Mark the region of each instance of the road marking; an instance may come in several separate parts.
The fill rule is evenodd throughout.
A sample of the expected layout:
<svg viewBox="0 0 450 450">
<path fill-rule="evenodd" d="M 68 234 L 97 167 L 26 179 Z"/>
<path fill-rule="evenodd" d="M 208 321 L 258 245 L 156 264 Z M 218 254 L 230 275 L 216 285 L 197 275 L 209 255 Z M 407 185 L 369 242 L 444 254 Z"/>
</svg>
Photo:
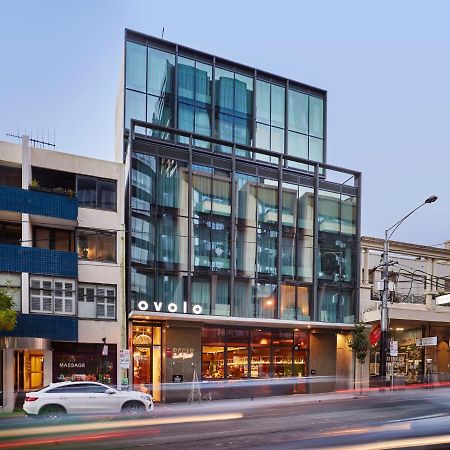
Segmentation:
<svg viewBox="0 0 450 450">
<path fill-rule="evenodd" d="M 225 413 L 221 414 L 195 415 L 190 416 L 167 418 L 142 419 L 134 420 L 125 420 L 113 422 L 93 423 L 82 424 L 35 427 L 4 430 L 0 431 L 0 438 L 15 437 L 24 433 L 28 435 L 35 435 L 63 433 L 78 431 L 86 431 L 111 429 L 160 425 L 202 422 L 228 420 L 239 419 L 243 417 L 243 413 Z"/>
<path fill-rule="evenodd" d="M 392 423 L 403 422 L 421 420 L 428 419 L 446 416 L 449 415 L 446 413 L 441 413 L 432 415 L 419 416 L 411 418 L 397 419 L 388 421 L 387 423 Z"/>
</svg>

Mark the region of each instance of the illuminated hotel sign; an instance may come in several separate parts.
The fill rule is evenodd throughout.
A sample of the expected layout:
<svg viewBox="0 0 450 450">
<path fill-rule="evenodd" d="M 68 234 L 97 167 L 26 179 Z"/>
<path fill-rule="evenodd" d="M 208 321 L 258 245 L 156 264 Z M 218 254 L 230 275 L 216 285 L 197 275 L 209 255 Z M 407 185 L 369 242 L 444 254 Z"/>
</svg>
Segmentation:
<svg viewBox="0 0 450 450">
<path fill-rule="evenodd" d="M 139 311 L 149 311 L 152 305 L 154 312 L 163 312 L 163 302 L 149 302 L 142 300 L 137 304 Z M 177 303 L 171 303 L 167 304 L 166 310 L 164 312 L 175 313 L 188 313 L 187 302 L 183 302 L 182 310 L 179 310 Z M 202 307 L 197 304 L 192 305 L 192 313 L 197 315 L 202 314 Z"/>
</svg>

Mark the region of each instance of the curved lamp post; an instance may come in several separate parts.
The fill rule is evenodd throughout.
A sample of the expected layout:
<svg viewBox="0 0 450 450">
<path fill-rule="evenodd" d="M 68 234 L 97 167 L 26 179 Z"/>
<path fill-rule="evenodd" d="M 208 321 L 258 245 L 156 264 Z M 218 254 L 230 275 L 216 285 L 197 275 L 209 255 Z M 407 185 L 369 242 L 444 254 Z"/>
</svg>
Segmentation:
<svg viewBox="0 0 450 450">
<path fill-rule="evenodd" d="M 383 261 L 383 286 L 382 297 L 381 320 L 380 358 L 380 375 L 383 382 L 386 380 L 386 376 L 388 335 L 388 308 L 389 286 L 389 273 L 388 269 L 389 263 L 389 241 L 393 234 L 402 223 L 416 211 L 426 204 L 431 204 L 437 200 L 437 196 L 434 195 L 429 197 L 421 204 L 385 231 Z"/>
</svg>

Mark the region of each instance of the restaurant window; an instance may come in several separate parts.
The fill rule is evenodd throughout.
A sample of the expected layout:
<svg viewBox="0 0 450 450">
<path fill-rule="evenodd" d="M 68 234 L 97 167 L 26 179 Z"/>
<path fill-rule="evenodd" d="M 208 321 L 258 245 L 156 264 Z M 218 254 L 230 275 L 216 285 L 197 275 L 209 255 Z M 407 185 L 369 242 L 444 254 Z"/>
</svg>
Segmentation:
<svg viewBox="0 0 450 450">
<path fill-rule="evenodd" d="M 227 379 L 233 379 L 248 378 L 248 363 L 249 341 L 249 330 L 231 329 L 226 329 L 227 343 Z"/>
<path fill-rule="evenodd" d="M 78 203 L 80 207 L 108 210 L 116 211 L 117 191 L 117 184 L 115 180 L 98 179 L 90 176 L 78 175 L 77 180 L 77 193 Z"/>
<path fill-rule="evenodd" d="M 225 365 L 224 361 L 225 341 L 225 329 L 217 328 L 202 328 L 202 379 L 224 379 L 224 371 Z"/>
<path fill-rule="evenodd" d="M 109 319 L 114 320 L 116 317 L 116 306 L 117 302 L 116 295 L 116 287 L 109 285 L 96 285 L 79 283 L 77 292 L 78 308 L 78 316 L 84 318 Z"/>
<path fill-rule="evenodd" d="M 266 378 L 271 376 L 271 332 L 266 330 L 258 330 L 251 330 L 251 378 Z"/>
<path fill-rule="evenodd" d="M 33 246 L 39 248 L 55 250 L 69 252 L 74 252 L 74 232 L 69 230 L 56 229 L 37 227 L 33 227 Z"/>
<path fill-rule="evenodd" d="M 74 315 L 76 311 L 75 308 L 75 280 L 70 280 L 58 278 L 30 277 L 30 312 L 35 313 L 44 313 L 66 315 Z"/>
<path fill-rule="evenodd" d="M 116 262 L 116 232 L 92 229 L 77 229 L 77 247 L 78 257 L 81 259 L 110 262 Z"/>
</svg>

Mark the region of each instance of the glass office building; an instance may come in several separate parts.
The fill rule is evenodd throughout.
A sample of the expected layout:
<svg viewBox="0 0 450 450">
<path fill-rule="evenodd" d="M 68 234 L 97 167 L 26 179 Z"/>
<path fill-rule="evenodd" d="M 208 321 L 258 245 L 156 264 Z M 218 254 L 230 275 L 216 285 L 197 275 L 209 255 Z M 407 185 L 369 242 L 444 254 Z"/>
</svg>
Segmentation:
<svg viewBox="0 0 450 450">
<path fill-rule="evenodd" d="M 360 173 L 326 164 L 326 91 L 126 29 L 122 119 L 123 157 L 129 168 L 127 192 L 127 271 L 129 326 L 129 345 L 133 352 L 132 382 L 154 392 L 158 398 L 170 400 L 170 394 L 160 391 L 160 382 L 192 381 L 195 376 L 202 380 L 296 377 L 343 374 L 352 378 L 351 358 L 344 340 L 355 321 L 358 308 Z M 305 391 L 297 386 L 295 392 Z"/>
</svg>

